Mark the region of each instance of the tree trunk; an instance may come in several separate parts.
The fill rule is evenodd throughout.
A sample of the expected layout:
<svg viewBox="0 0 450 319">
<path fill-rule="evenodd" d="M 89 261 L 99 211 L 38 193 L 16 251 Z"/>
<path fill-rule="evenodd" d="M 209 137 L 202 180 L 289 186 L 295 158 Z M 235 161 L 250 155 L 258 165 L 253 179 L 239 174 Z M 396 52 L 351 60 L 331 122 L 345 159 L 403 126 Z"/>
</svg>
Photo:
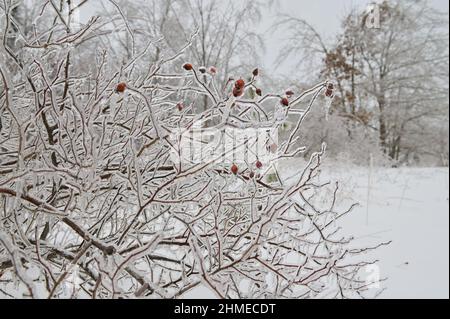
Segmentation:
<svg viewBox="0 0 450 319">
<path fill-rule="evenodd" d="M 385 99 L 384 95 L 378 98 L 379 112 L 380 112 L 379 117 L 379 132 L 380 144 L 384 153 L 387 153 L 387 134 L 388 134 L 387 130 L 387 126 L 384 111 L 385 113 Z"/>
</svg>

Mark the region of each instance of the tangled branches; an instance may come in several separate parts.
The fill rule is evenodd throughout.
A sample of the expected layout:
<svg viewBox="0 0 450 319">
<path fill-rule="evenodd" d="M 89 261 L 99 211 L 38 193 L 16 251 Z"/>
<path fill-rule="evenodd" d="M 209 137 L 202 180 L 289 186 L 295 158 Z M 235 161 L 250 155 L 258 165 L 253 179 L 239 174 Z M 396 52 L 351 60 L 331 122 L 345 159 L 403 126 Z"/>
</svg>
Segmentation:
<svg viewBox="0 0 450 319">
<path fill-rule="evenodd" d="M 221 298 L 252 298 L 351 297 L 367 291 L 368 283 L 360 277 L 361 268 L 373 262 L 355 261 L 357 256 L 369 250 L 351 248 L 351 240 L 340 236 L 334 222 L 353 209 L 339 213 L 335 209 L 337 187 L 326 208 L 319 208 L 321 189 L 326 186 L 317 182 L 318 170 L 325 148 L 314 154 L 293 182 L 287 183 L 278 173 L 277 163 L 302 153 L 297 136 L 308 113 L 328 87 L 328 83 L 322 83 L 295 98 L 274 94 L 254 95 L 259 74 L 255 71 L 248 81 L 216 83 L 216 69 L 183 68 L 183 59 L 196 34 L 175 54 L 148 65 L 145 61 L 149 48 L 159 41 L 151 41 L 119 67 L 106 48 L 99 49 L 93 58 L 88 49 L 110 33 L 97 17 L 75 30 L 67 23 L 73 10 L 69 10 L 66 19 L 58 8 L 43 6 L 40 18 L 58 13 L 53 21 L 52 35 L 36 33 L 17 39 L 24 44 L 17 52 L 8 46 L 7 33 L 1 46 L 0 83 L 1 136 L 0 145 L 0 294 L 12 297 L 55 298 L 83 297 L 98 298 L 176 298 L 202 284 Z M 250 138 L 240 143 L 233 137 L 231 149 L 224 141 L 230 130 L 268 130 L 273 133 L 266 135 L 255 134 L 271 155 L 269 160 L 236 160 L 236 154 L 246 153 L 256 141 Z M 296 119 L 286 141 L 275 141 L 273 132 L 278 132 L 287 117 Z M 211 144 L 191 133 L 194 127 L 218 134 L 219 143 Z M 2 8 L 7 26 L 13 25 L 9 6 Z M 207 155 L 198 156 L 193 145 L 199 141 Z M 235 97 L 232 93 L 237 84 L 241 93 Z M 125 32 L 134 32 L 125 24 Z"/>
</svg>

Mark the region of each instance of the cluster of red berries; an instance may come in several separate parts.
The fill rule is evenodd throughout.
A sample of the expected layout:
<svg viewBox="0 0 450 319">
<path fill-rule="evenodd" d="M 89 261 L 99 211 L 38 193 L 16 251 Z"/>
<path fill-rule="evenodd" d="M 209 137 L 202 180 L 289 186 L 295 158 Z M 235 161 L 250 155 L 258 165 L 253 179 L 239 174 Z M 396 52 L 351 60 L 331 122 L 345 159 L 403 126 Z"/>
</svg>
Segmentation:
<svg viewBox="0 0 450 319">
<path fill-rule="evenodd" d="M 192 64 L 191 63 L 187 63 L 183 65 L 183 68 L 187 71 L 192 71 L 194 68 Z M 217 74 L 217 70 L 216 67 L 212 66 L 209 68 L 209 72 L 211 75 L 215 75 Z M 208 72 L 207 68 L 202 66 L 203 67 L 199 67 L 198 71 L 203 74 L 205 74 Z"/>
<path fill-rule="evenodd" d="M 235 97 L 239 97 L 243 95 L 245 91 L 245 81 L 242 79 L 240 79 L 236 81 L 233 89 L 233 96 Z"/>
<path fill-rule="evenodd" d="M 253 77 L 258 77 L 260 73 L 258 68 L 254 69 L 252 73 L 253 75 Z M 262 90 L 260 88 L 256 88 L 255 91 L 256 95 L 261 96 L 262 96 Z"/>
<path fill-rule="evenodd" d="M 231 172 L 235 175 L 237 175 L 239 172 L 239 167 L 235 164 L 234 163 L 231 167 Z M 258 160 L 255 164 L 255 166 L 258 170 L 262 169 L 263 165 L 263 163 L 262 162 Z M 256 172 L 252 171 L 249 174 L 250 179 L 255 177 L 255 173 Z"/>
<path fill-rule="evenodd" d="M 329 98 L 333 97 L 334 93 L 334 87 L 333 83 L 329 83 L 327 87 L 327 89 L 325 93 L 326 97 L 331 97 Z"/>
<path fill-rule="evenodd" d="M 209 73 L 213 75 L 215 75 L 217 73 L 217 69 L 214 67 L 210 67 L 209 69 Z M 207 68 L 205 67 L 200 67 L 199 70 L 200 73 L 205 74 L 208 72 Z"/>
<path fill-rule="evenodd" d="M 293 91 L 289 90 L 285 92 L 286 97 L 283 97 L 280 101 L 280 102 L 283 106 L 287 107 L 291 104 L 290 103 L 289 99 L 293 97 L 296 94 Z"/>
</svg>

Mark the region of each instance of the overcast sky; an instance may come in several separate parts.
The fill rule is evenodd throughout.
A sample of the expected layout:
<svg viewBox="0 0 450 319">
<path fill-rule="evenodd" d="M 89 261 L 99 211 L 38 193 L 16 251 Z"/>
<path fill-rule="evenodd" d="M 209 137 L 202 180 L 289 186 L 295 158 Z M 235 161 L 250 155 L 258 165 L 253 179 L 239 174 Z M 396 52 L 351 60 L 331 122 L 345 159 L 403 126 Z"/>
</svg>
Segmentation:
<svg viewBox="0 0 450 319">
<path fill-rule="evenodd" d="M 266 47 L 266 51 L 263 62 L 266 73 L 278 75 L 284 74 L 290 65 L 285 65 L 276 72 L 274 66 L 276 58 L 283 43 L 283 35 L 281 32 L 275 33 L 270 30 L 277 16 L 281 13 L 287 14 L 304 19 L 316 28 L 325 39 L 328 33 L 330 39 L 339 32 L 341 25 L 342 18 L 349 12 L 351 8 L 366 8 L 369 3 L 378 2 L 382 0 L 283 0 L 275 0 L 276 4 L 271 8 L 265 10 L 259 31 L 265 35 Z M 445 12 L 449 12 L 449 5 L 448 0 L 428 0 L 433 7 Z M 92 11 L 92 7 L 88 7 L 86 11 L 90 13 L 83 15 L 82 20 L 88 20 Z"/>
<path fill-rule="evenodd" d="M 375 2 L 371 0 L 278 0 L 277 5 L 270 10 L 266 10 L 265 16 L 262 25 L 263 30 L 267 30 L 267 34 L 266 41 L 267 49 L 264 62 L 266 68 L 273 68 L 274 62 L 279 51 L 280 45 L 283 39 L 283 34 L 277 33 L 269 35 L 270 24 L 272 24 L 278 13 L 286 13 L 293 16 L 307 20 L 311 24 L 323 35 L 329 33 L 331 37 L 339 31 L 342 18 L 349 12 L 351 8 L 356 7 L 364 8 L 370 3 Z M 430 4 L 441 11 L 449 12 L 449 5 L 448 0 L 429 0 Z M 279 74 L 285 71 L 280 70 Z"/>
</svg>

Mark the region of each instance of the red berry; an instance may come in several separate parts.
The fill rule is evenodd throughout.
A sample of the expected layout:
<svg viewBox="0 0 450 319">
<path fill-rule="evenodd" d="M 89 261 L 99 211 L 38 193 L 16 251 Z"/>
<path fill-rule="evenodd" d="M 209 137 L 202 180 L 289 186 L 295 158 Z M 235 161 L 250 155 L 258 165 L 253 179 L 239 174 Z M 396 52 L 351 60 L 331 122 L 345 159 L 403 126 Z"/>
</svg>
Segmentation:
<svg viewBox="0 0 450 319">
<path fill-rule="evenodd" d="M 288 105 L 289 107 L 289 100 L 286 98 L 282 98 L 280 102 L 281 102 L 282 105 L 287 107 Z"/>
<path fill-rule="evenodd" d="M 256 91 L 255 91 L 258 96 L 262 96 L 262 90 L 258 88 L 257 87 Z"/>
<path fill-rule="evenodd" d="M 235 164 L 233 164 L 231 168 L 231 172 L 235 175 L 237 175 L 239 171 L 239 169 L 237 165 Z"/>
<path fill-rule="evenodd" d="M 245 86 L 245 81 L 242 79 L 240 79 L 235 82 L 235 87 L 241 89 L 243 89 Z"/>
<path fill-rule="evenodd" d="M 255 76 L 255 77 L 259 75 L 259 70 L 257 67 L 254 71 L 253 69 L 253 76 Z"/>
<path fill-rule="evenodd" d="M 259 169 L 261 169 L 263 166 L 262 162 L 259 161 L 259 159 L 256 163 L 256 167 Z"/>
<path fill-rule="evenodd" d="M 180 112 L 184 109 L 184 104 L 180 102 L 180 103 L 177 104 L 177 107 Z"/>
<path fill-rule="evenodd" d="M 187 63 L 183 65 L 183 68 L 188 71 L 194 70 L 193 69 L 193 68 L 192 64 L 188 63 Z"/>
<path fill-rule="evenodd" d="M 243 95 L 244 94 L 244 90 L 240 88 L 236 87 L 233 90 L 233 96 L 235 97 L 239 97 Z"/>
<path fill-rule="evenodd" d="M 327 86 L 327 91 L 326 89 L 325 95 L 328 97 L 332 97 L 334 92 L 334 85 L 333 83 L 329 83 Z"/>
<path fill-rule="evenodd" d="M 217 69 L 216 68 L 212 66 L 212 68 L 211 66 L 209 70 L 211 74 L 215 75 L 217 73 Z"/>
<path fill-rule="evenodd" d="M 116 92 L 119 93 L 121 93 L 125 92 L 125 91 L 127 87 L 126 83 L 122 83 L 124 82 L 120 83 L 119 83 L 116 88 Z"/>
<path fill-rule="evenodd" d="M 296 94 L 292 91 L 290 90 L 286 92 L 286 94 L 289 98 L 295 95 Z"/>
</svg>

